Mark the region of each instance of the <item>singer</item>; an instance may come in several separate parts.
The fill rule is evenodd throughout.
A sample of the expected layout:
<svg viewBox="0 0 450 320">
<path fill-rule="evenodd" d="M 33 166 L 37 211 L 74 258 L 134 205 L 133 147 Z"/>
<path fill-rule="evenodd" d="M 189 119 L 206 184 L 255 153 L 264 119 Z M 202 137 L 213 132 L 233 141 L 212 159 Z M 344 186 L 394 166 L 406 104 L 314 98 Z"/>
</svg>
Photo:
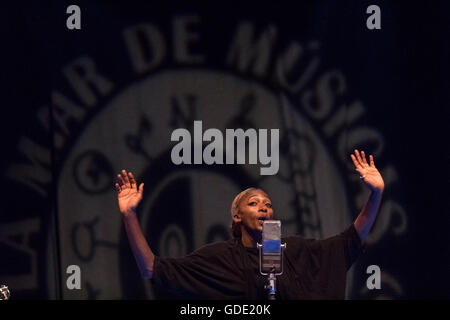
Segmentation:
<svg viewBox="0 0 450 320">
<path fill-rule="evenodd" d="M 144 183 L 138 185 L 132 173 L 124 170 L 118 176 L 118 181 L 115 185 L 119 207 L 129 243 L 143 278 L 151 280 L 156 290 L 161 290 L 164 294 L 177 299 L 268 299 L 265 287 L 266 278 L 259 273 L 259 254 L 256 245 L 261 242 L 263 223 L 265 219 L 273 219 L 274 215 L 271 199 L 262 189 L 250 188 L 243 191 L 236 196 L 231 205 L 232 230 L 233 238 L 229 240 L 206 245 L 190 254 L 180 258 L 165 258 L 154 255 L 143 234 L 136 216 L 136 209 L 142 198 Z M 371 191 L 369 198 L 354 222 L 340 234 L 323 240 L 306 239 L 300 236 L 282 237 L 282 242 L 288 244 L 284 254 L 284 273 L 277 278 L 276 299 L 345 299 L 346 273 L 362 251 L 362 245 L 374 222 L 379 209 L 384 188 L 384 182 L 381 175 L 375 166 L 373 156 L 367 161 L 365 153 L 355 150 L 351 156 L 355 169 L 359 173 L 361 180 Z"/>
</svg>

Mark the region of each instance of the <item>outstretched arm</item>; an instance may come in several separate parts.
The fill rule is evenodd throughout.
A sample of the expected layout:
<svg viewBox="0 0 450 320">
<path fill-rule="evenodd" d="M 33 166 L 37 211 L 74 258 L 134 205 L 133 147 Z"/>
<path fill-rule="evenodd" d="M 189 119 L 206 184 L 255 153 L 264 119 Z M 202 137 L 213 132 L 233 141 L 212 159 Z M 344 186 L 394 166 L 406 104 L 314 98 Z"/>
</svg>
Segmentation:
<svg viewBox="0 0 450 320">
<path fill-rule="evenodd" d="M 354 223 L 355 228 L 360 236 L 361 241 L 364 241 L 367 237 L 372 227 L 380 207 L 384 186 L 384 182 L 380 173 L 375 166 L 372 154 L 369 157 L 369 164 L 367 161 L 363 150 L 360 155 L 359 150 L 355 150 L 353 155 L 351 153 L 351 158 L 355 166 L 355 170 L 360 174 L 361 179 L 371 191 L 370 197 L 359 214 Z"/>
<path fill-rule="evenodd" d="M 136 216 L 136 209 L 142 198 L 144 184 L 142 183 L 138 186 L 132 173 L 122 170 L 122 174 L 118 174 L 118 181 L 115 185 L 117 193 L 119 207 L 124 224 L 129 243 L 143 278 L 146 279 L 151 279 L 153 274 L 154 256 L 143 234 Z"/>
</svg>

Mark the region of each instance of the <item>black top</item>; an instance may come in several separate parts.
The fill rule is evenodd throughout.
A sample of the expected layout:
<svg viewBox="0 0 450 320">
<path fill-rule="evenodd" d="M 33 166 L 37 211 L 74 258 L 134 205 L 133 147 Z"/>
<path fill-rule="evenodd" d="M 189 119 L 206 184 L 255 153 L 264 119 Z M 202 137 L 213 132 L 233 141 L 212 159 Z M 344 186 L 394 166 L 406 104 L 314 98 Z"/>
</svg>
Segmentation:
<svg viewBox="0 0 450 320">
<path fill-rule="evenodd" d="M 267 299 L 267 294 L 264 288 L 267 278 L 259 273 L 259 253 L 257 248 L 247 248 L 243 246 L 240 239 L 233 239 L 206 245 L 183 258 L 164 258 L 155 256 L 154 269 L 152 282 L 157 292 L 164 292 L 164 296 L 179 299 Z M 284 251 L 284 271 L 282 275 L 278 276 L 276 281 L 277 291 L 276 299 L 345 299 L 346 273 L 361 252 L 362 248 L 361 241 L 353 224 L 341 234 L 322 240 L 305 239 L 299 236 L 294 236 L 283 238 L 281 243 L 286 243 L 287 247 Z"/>
</svg>

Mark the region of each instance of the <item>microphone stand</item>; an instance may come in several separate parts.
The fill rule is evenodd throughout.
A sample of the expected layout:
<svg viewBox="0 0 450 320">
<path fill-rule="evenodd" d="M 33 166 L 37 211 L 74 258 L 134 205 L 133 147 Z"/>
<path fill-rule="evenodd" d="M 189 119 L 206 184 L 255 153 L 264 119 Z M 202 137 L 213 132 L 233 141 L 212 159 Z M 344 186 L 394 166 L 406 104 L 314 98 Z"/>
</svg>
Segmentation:
<svg viewBox="0 0 450 320">
<path fill-rule="evenodd" d="M 271 267 L 269 272 L 264 272 L 262 271 L 262 267 L 261 258 L 263 245 L 258 243 L 257 244 L 257 248 L 259 249 L 260 267 L 260 273 L 267 276 L 268 283 L 266 284 L 264 288 L 269 291 L 268 292 L 268 300 L 276 300 L 276 276 L 281 275 L 283 272 L 283 250 L 287 248 L 285 243 L 280 245 L 281 250 L 280 251 L 281 268 L 280 272 L 276 273 L 276 269 L 274 263 Z"/>
</svg>

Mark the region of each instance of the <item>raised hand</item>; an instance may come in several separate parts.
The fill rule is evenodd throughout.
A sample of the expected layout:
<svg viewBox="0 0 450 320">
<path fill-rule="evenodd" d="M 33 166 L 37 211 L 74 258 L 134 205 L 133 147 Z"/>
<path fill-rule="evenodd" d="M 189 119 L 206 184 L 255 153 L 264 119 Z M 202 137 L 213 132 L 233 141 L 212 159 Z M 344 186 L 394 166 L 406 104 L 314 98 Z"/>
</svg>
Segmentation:
<svg viewBox="0 0 450 320">
<path fill-rule="evenodd" d="M 384 182 L 382 177 L 380 173 L 376 167 L 375 168 L 374 160 L 372 155 L 369 156 L 369 163 L 367 162 L 366 157 L 364 151 L 361 151 L 361 155 L 358 150 L 354 150 L 354 154 L 351 154 L 351 158 L 355 166 L 355 170 L 360 174 L 360 177 L 369 188 L 373 191 L 378 192 L 382 192 L 384 189 Z"/>
<path fill-rule="evenodd" d="M 126 172 L 126 170 L 122 170 L 121 174 L 118 174 L 118 182 L 114 184 L 117 192 L 118 201 L 120 212 L 124 215 L 135 212 L 138 205 L 142 198 L 144 183 L 141 183 L 137 189 L 137 184 L 132 172 Z"/>
</svg>

